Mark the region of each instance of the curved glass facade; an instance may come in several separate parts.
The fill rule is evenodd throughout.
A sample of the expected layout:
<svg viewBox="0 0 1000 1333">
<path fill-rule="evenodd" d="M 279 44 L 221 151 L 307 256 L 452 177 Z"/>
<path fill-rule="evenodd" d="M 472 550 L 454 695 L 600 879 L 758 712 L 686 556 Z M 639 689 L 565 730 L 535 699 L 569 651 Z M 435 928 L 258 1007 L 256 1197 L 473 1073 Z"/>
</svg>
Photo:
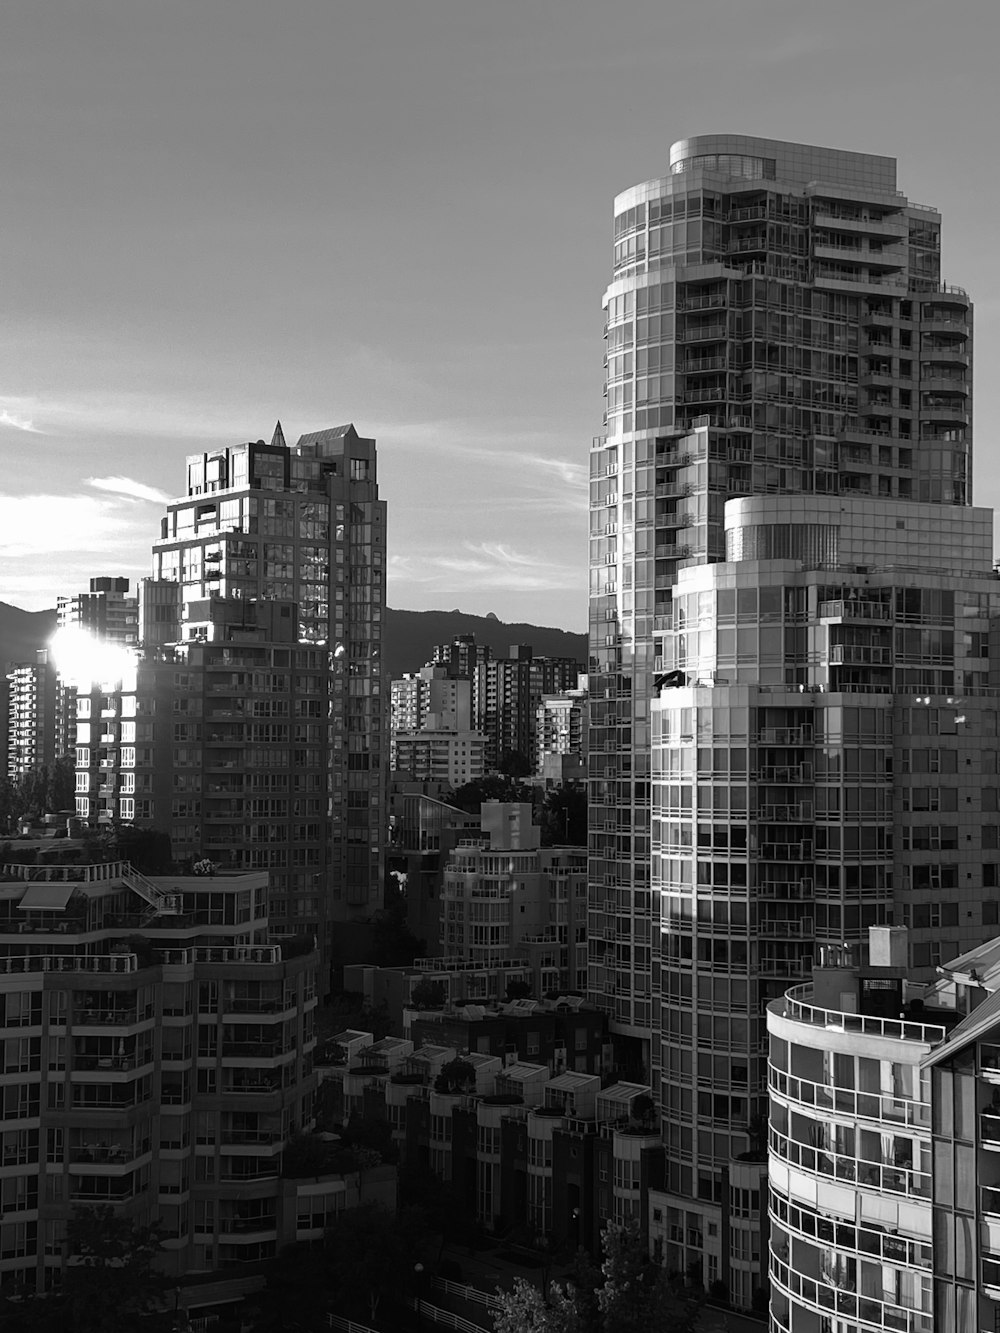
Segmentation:
<svg viewBox="0 0 1000 1333">
<path fill-rule="evenodd" d="M 732 1300 L 745 1306 L 767 1279 L 752 1245 L 739 1254 L 727 1218 L 754 1193 L 753 1166 L 757 1120 L 766 1103 L 762 1005 L 807 971 L 816 939 L 854 938 L 893 911 L 901 836 L 893 821 L 893 790 L 903 758 L 899 690 L 929 696 L 967 685 L 985 692 L 997 683 L 975 656 L 985 629 L 906 622 L 895 601 L 975 567 L 987 578 L 991 561 L 977 534 L 969 546 L 971 309 L 966 294 L 940 281 L 940 216 L 899 194 L 892 159 L 739 136 L 703 136 L 674 144 L 667 174 L 628 189 L 615 200 L 611 281 L 606 293 L 605 430 L 591 449 L 590 604 L 591 681 L 589 990 L 615 1021 L 621 1063 L 661 1087 L 668 1182 L 661 1200 L 667 1264 L 728 1282 Z M 725 518 L 735 497 L 782 498 L 784 512 Z M 918 542 L 931 527 L 953 543 L 937 566 Z M 905 566 L 911 573 L 866 589 L 868 574 Z M 684 687 L 658 691 L 655 682 L 677 671 Z M 933 520 L 915 515 L 918 504 L 939 506 Z"/>
</svg>

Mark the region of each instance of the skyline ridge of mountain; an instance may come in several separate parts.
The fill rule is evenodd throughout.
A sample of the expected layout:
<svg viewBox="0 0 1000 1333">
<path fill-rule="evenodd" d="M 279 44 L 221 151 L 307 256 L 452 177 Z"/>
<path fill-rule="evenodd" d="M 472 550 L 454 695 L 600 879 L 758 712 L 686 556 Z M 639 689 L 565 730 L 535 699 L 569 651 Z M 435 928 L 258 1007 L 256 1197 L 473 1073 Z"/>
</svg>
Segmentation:
<svg viewBox="0 0 1000 1333">
<path fill-rule="evenodd" d="M 428 662 L 435 645 L 449 642 L 459 634 L 474 634 L 477 643 L 492 647 L 495 656 L 505 656 L 513 644 L 530 644 L 536 655 L 574 657 L 585 671 L 587 660 L 587 636 L 553 627 L 538 626 L 527 622 L 503 622 L 492 613 L 477 615 L 456 610 L 409 611 L 386 607 L 383 637 L 383 656 L 388 679 L 395 679 L 407 672 L 415 672 Z M 31 612 L 0 600 L 0 667 L 32 660 L 36 650 L 45 646 L 56 625 L 56 609 Z"/>
</svg>

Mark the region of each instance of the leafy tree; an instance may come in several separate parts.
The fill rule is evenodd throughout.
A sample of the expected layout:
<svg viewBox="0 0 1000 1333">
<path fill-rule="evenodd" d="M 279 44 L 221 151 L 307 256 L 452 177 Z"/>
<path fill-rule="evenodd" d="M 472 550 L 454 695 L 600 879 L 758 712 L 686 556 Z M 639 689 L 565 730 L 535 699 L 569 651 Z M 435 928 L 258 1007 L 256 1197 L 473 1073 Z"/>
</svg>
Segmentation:
<svg viewBox="0 0 1000 1333">
<path fill-rule="evenodd" d="M 392 1135 L 392 1129 L 388 1121 L 381 1117 L 359 1115 L 354 1113 L 340 1131 L 340 1139 L 343 1146 L 356 1150 L 363 1150 L 376 1154 L 378 1161 L 390 1162 L 395 1160 L 398 1154 Z"/>
<path fill-rule="evenodd" d="M 534 770 L 528 758 L 521 751 L 514 749 L 507 749 L 502 752 L 498 766 L 499 772 L 503 775 L 515 780 L 530 776 Z"/>
<path fill-rule="evenodd" d="M 0 829 L 9 832 L 24 813 L 24 801 L 20 786 L 5 775 L 0 778 Z"/>
<path fill-rule="evenodd" d="M 410 966 L 417 957 L 424 955 L 426 945 L 413 934 L 406 925 L 405 901 L 398 897 L 393 904 L 377 914 L 374 919 L 372 961 L 376 965 L 386 967 Z"/>
<path fill-rule="evenodd" d="M 443 1065 L 434 1083 L 435 1090 L 442 1093 L 461 1093 L 474 1090 L 476 1080 L 475 1069 L 469 1061 L 457 1057 Z"/>
<path fill-rule="evenodd" d="M 464 1201 L 454 1189 L 426 1164 L 414 1160 L 400 1164 L 398 1171 L 398 1183 L 400 1206 L 404 1214 L 420 1216 L 424 1235 L 438 1237 L 438 1263 L 446 1241 L 468 1241 L 477 1232 L 478 1224 Z"/>
<path fill-rule="evenodd" d="M 603 1283 L 597 1292 L 597 1303 L 605 1333 L 647 1333 L 650 1328 L 669 1328 L 672 1333 L 693 1333 L 702 1301 L 648 1257 L 637 1223 L 623 1225 L 609 1223 L 601 1237 L 604 1260 L 602 1265 Z"/>
<path fill-rule="evenodd" d="M 555 1283 L 550 1286 L 547 1299 L 538 1287 L 526 1279 L 518 1277 L 514 1279 L 513 1289 L 510 1293 L 499 1291 L 493 1315 L 495 1333 L 578 1333 L 580 1327 L 573 1295 Z"/>
<path fill-rule="evenodd" d="M 392 1025 L 387 1005 L 383 1002 L 373 1007 L 362 992 L 343 991 L 332 995 L 329 1001 L 315 1011 L 315 1023 L 317 1040 L 321 1043 L 327 1039 L 347 1030 L 370 1032 L 376 1041 L 388 1035 Z"/>
<path fill-rule="evenodd" d="M 479 814 L 483 801 L 496 800 L 508 802 L 531 802 L 533 798 L 533 790 L 505 774 L 490 774 L 459 787 L 448 798 L 449 804 L 472 814 Z"/>
<path fill-rule="evenodd" d="M 43 764 L 23 774 L 18 783 L 18 790 L 23 814 L 33 819 L 40 819 L 46 811 L 46 801 L 49 782 L 49 772 L 48 765 Z"/>
<path fill-rule="evenodd" d="M 117 835 L 118 854 L 133 865 L 139 872 L 148 875 L 168 875 L 174 870 L 170 836 L 162 830 L 124 826 L 119 829 Z"/>
<path fill-rule="evenodd" d="M 424 979 L 415 984 L 411 993 L 411 1004 L 418 1009 L 432 1009 L 441 1008 L 446 1002 L 446 988 L 443 982 Z"/>
<path fill-rule="evenodd" d="M 247 1314 L 254 1333 L 325 1333 L 329 1326 L 327 1317 L 331 1295 L 325 1268 L 308 1242 L 286 1246 L 267 1266 L 265 1287 L 250 1298 Z"/>
<path fill-rule="evenodd" d="M 530 998 L 532 986 L 526 980 L 512 979 L 507 982 L 505 993 L 505 997 L 507 1001 Z"/>
<path fill-rule="evenodd" d="M 587 846 L 588 836 L 587 793 L 584 785 L 577 783 L 564 783 L 549 790 L 546 794 L 541 813 L 542 836 L 541 841 L 543 846 Z"/>
<path fill-rule="evenodd" d="M 46 807 L 48 813 L 69 812 L 75 811 L 75 757 L 68 755 L 63 755 L 56 759 L 47 774 L 46 797 Z"/>
<path fill-rule="evenodd" d="M 374 1206 L 366 1206 L 342 1215 L 327 1233 L 330 1281 L 338 1312 L 374 1323 L 383 1300 L 405 1290 L 412 1279 L 414 1240 L 387 1210 Z"/>
<path fill-rule="evenodd" d="M 654 1263 L 646 1253 L 638 1226 L 634 1223 L 624 1226 L 608 1223 L 602 1238 L 604 1261 L 598 1275 L 585 1255 L 579 1255 L 564 1286 L 552 1282 L 545 1296 L 531 1283 L 518 1278 L 511 1293 L 499 1292 L 494 1317 L 495 1333 L 646 1333 L 657 1328 L 674 1333 L 694 1333 L 701 1300 Z"/>
<path fill-rule="evenodd" d="M 641 1127 L 652 1126 L 654 1122 L 656 1109 L 653 1099 L 647 1094 L 640 1094 L 633 1099 L 631 1110 L 634 1119 Z"/>
<path fill-rule="evenodd" d="M 70 1259 L 63 1269 L 60 1291 L 50 1299 L 60 1312 L 64 1327 L 79 1333 L 134 1333 L 140 1318 L 143 1332 L 174 1329 L 174 1314 L 163 1309 L 170 1280 L 153 1267 L 160 1251 L 162 1234 L 158 1226 L 134 1226 L 128 1219 L 118 1216 L 109 1204 L 90 1208 L 76 1207 L 66 1227 Z"/>
</svg>

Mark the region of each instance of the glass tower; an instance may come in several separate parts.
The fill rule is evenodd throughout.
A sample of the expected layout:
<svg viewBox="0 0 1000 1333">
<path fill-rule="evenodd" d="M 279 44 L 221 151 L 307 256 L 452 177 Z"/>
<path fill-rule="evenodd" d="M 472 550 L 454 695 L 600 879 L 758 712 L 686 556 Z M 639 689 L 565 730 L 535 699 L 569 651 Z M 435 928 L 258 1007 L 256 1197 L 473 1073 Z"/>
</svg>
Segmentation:
<svg viewBox="0 0 1000 1333">
<path fill-rule="evenodd" d="M 767 1207 L 763 1160 L 765 1004 L 808 970 L 816 941 L 861 941 L 868 926 L 896 919 L 922 927 L 912 936 L 916 967 L 934 964 L 945 924 L 959 947 L 984 932 L 982 848 L 994 834 L 978 828 L 997 741 L 988 634 L 997 609 L 988 513 L 971 509 L 971 309 L 965 292 L 940 282 L 940 214 L 898 194 L 893 159 L 739 136 L 705 136 L 672 146 L 669 175 L 629 189 L 615 201 L 613 280 L 606 293 L 606 430 L 591 450 L 590 616 L 591 670 L 589 987 L 619 1033 L 622 1060 L 644 1065 L 662 1094 L 666 1174 L 649 1223 L 669 1265 L 724 1282 L 743 1306 L 766 1281 L 760 1234 Z"/>
</svg>

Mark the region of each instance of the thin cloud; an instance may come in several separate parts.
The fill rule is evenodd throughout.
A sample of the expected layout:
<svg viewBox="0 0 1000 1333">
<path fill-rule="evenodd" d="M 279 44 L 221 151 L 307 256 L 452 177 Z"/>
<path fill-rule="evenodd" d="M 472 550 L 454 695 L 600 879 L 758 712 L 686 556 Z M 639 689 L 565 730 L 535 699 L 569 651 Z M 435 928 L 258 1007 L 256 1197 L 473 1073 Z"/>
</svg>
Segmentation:
<svg viewBox="0 0 1000 1333">
<path fill-rule="evenodd" d="M 440 588 L 456 595 L 489 589 L 522 592 L 544 592 L 574 590 L 579 583 L 579 570 L 557 564 L 538 553 L 518 551 L 503 543 L 480 543 L 464 542 L 461 547 L 465 553 L 408 555 L 390 558 L 388 572 L 390 585 L 415 584 Z"/>
<path fill-rule="evenodd" d="M 74 552 L 90 554 L 100 552 L 110 547 L 116 550 L 134 545 L 139 529 L 131 526 L 114 500 L 82 495 L 64 496 L 45 494 L 18 496 L 0 494 L 0 553 L 7 559 L 48 559 L 52 554 Z"/>
<path fill-rule="evenodd" d="M 86 484 L 98 490 L 130 498 L 161 504 L 167 503 L 171 497 L 161 490 L 122 475 L 114 475 L 105 477 L 91 477 L 86 479 Z"/>
<path fill-rule="evenodd" d="M 8 426 L 19 431 L 30 433 L 41 433 L 34 425 L 32 419 L 21 416 L 7 409 L 0 409 L 0 425 Z"/>
</svg>

